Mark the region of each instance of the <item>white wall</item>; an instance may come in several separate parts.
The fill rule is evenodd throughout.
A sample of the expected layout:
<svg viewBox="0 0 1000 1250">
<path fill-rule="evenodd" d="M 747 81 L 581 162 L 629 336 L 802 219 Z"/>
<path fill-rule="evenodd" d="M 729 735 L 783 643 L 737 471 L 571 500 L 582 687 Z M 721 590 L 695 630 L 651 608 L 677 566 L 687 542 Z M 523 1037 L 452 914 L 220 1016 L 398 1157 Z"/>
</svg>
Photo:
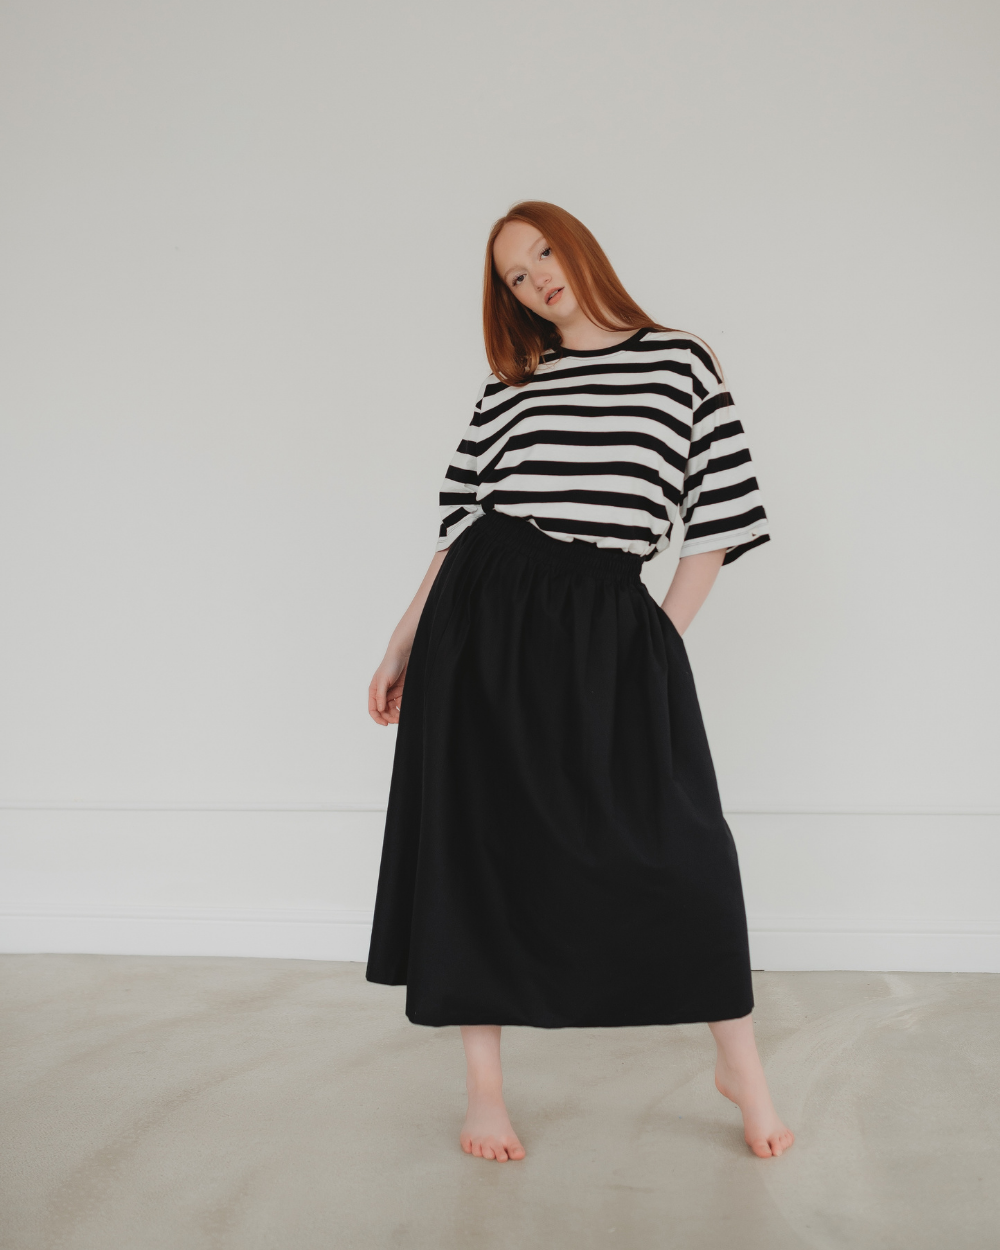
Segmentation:
<svg viewBox="0 0 1000 1250">
<path fill-rule="evenodd" d="M 775 540 L 726 570 L 688 638 L 721 783 L 739 845 L 759 966 L 1000 969 L 996 618 L 997 299 L 999 9 L 985 0 L 838 3 L 306 3 L 21 1 L 0 10 L 3 106 L 2 530 L 0 534 L 0 947 L 10 950 L 184 951 L 364 958 L 394 738 L 365 717 L 366 682 L 432 551 L 437 486 L 486 369 L 477 325 L 482 246 L 491 221 L 518 197 L 555 199 L 592 226 L 634 295 L 657 319 L 704 334 L 720 353 L 749 432 Z M 648 575 L 662 589 L 670 561 L 661 556 Z"/>
</svg>

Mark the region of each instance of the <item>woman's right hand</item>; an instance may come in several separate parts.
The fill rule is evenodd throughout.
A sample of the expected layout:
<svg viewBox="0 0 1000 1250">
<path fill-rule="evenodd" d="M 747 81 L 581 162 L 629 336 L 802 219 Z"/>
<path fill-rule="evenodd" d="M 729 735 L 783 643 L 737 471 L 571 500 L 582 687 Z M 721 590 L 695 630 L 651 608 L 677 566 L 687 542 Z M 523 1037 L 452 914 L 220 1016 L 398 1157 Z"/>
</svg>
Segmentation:
<svg viewBox="0 0 1000 1250">
<path fill-rule="evenodd" d="M 402 691 L 410 652 L 424 604 L 439 570 L 447 554 L 447 549 L 436 552 L 414 598 L 390 639 L 387 651 L 369 686 L 369 714 L 378 725 L 398 724 Z"/>
<path fill-rule="evenodd" d="M 378 725 L 398 724 L 403 687 L 408 659 L 408 654 L 390 649 L 374 674 L 369 689 L 369 714 Z"/>
</svg>

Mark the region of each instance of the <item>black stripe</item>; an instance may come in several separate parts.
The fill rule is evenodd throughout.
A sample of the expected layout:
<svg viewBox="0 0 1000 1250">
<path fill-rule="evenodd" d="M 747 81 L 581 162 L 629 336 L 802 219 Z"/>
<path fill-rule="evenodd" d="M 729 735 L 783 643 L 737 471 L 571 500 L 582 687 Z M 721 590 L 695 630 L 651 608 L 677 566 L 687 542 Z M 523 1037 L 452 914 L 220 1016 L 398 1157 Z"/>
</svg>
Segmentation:
<svg viewBox="0 0 1000 1250">
<path fill-rule="evenodd" d="M 512 436 L 505 444 L 497 458 L 501 459 L 507 450 L 519 450 L 545 445 L 628 447 L 643 447 L 654 452 L 669 464 L 683 473 L 687 464 L 687 458 L 653 435 L 636 431 L 579 431 L 539 430 Z"/>
<path fill-rule="evenodd" d="M 690 475 L 685 481 L 685 490 L 689 494 L 701 484 L 704 478 L 718 472 L 722 472 L 744 463 L 749 463 L 751 459 L 749 449 L 744 448 L 727 455 L 710 460 L 705 467 Z"/>
<path fill-rule="evenodd" d="M 479 484 L 478 476 L 475 470 L 458 467 L 450 464 L 445 475 L 447 479 L 465 483 L 476 486 Z"/>
<path fill-rule="evenodd" d="M 578 489 L 559 491 L 492 491 L 489 498 L 495 504 L 543 503 L 547 504 L 568 502 L 598 505 L 622 509 L 629 508 L 647 513 L 665 522 L 669 518 L 665 507 L 650 500 L 644 496 L 621 493 Z"/>
<path fill-rule="evenodd" d="M 709 353 L 703 346 L 687 338 L 673 339 L 666 341 L 648 338 L 630 346 L 629 350 L 646 352 L 670 350 L 689 350 L 720 383 L 721 378 Z"/>
<path fill-rule="evenodd" d="M 628 417 L 650 421 L 669 428 L 687 444 L 691 432 L 684 422 L 657 408 L 637 406 L 617 406 L 594 410 L 572 405 L 547 404 L 534 409 L 528 414 L 517 414 L 507 423 L 491 435 L 484 435 L 474 446 L 476 450 L 470 453 L 481 457 L 499 442 L 507 438 L 509 432 L 521 423 L 525 416 L 540 417 L 567 416 L 587 418 Z M 536 432 L 526 430 L 526 436 L 534 440 L 537 436 Z M 583 431 L 567 431 L 574 436 L 582 436 Z M 616 432 L 619 437 L 629 431 Z M 469 445 L 463 440 L 462 449 Z"/>
<path fill-rule="evenodd" d="M 442 520 L 439 532 L 439 537 L 445 537 L 452 526 L 463 517 L 467 517 L 470 514 L 468 509 L 462 508 L 450 514 Z"/>
<path fill-rule="evenodd" d="M 624 462 L 605 462 L 529 461 L 524 463 L 497 468 L 482 476 L 485 482 L 496 482 L 522 474 L 560 477 L 613 475 L 638 478 L 657 486 L 664 495 L 677 505 L 681 500 L 681 492 L 652 468 L 632 461 Z"/>
<path fill-rule="evenodd" d="M 738 418 L 716 427 L 700 439 L 691 442 L 690 458 L 694 459 L 709 448 L 715 442 L 730 438 L 743 433 L 743 428 Z"/>
<path fill-rule="evenodd" d="M 770 535 L 766 533 L 760 535 L 755 538 L 728 551 L 723 561 L 723 565 L 729 564 L 753 548 L 770 541 Z"/>
<path fill-rule="evenodd" d="M 698 407 L 692 418 L 692 426 L 696 425 L 714 412 L 734 404 L 729 393 L 724 391 L 707 400 Z"/>
<path fill-rule="evenodd" d="M 759 488 L 755 477 L 751 476 L 739 482 L 712 490 L 703 490 L 699 495 L 694 505 L 694 509 L 700 506 L 706 506 L 742 497 Z"/>
<path fill-rule="evenodd" d="M 634 385 L 590 384 L 580 384 L 567 387 L 537 387 L 517 393 L 497 405 L 474 415 L 471 425 L 480 427 L 493 421 L 515 407 L 539 399 L 562 399 L 575 395 L 588 395 L 617 397 L 631 395 L 658 395 L 671 400 L 686 409 L 693 409 L 693 400 L 691 395 L 665 383 L 648 382 Z M 600 415 L 600 410 L 588 407 L 584 410 L 593 415 Z M 533 406 L 518 414 L 523 417 L 527 412 L 537 410 Z"/>
<path fill-rule="evenodd" d="M 689 525 L 686 532 L 686 539 L 690 539 L 714 535 L 720 533 L 743 529 L 760 520 L 766 520 L 766 515 L 762 507 L 758 506 L 739 516 L 726 517 Z M 697 505 L 693 511 L 697 512 Z"/>
</svg>

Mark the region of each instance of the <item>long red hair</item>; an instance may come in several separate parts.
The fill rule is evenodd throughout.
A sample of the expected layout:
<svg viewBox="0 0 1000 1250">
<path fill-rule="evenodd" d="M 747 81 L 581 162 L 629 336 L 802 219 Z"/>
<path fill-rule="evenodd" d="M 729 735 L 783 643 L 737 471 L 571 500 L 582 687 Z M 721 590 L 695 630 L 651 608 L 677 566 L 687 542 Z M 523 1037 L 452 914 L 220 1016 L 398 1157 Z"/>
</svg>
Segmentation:
<svg viewBox="0 0 1000 1250">
<path fill-rule="evenodd" d="M 493 253 L 494 242 L 507 222 L 519 221 L 535 226 L 544 237 L 563 268 L 582 311 L 596 325 L 610 331 L 648 329 L 668 329 L 652 321 L 627 292 L 596 239 L 583 223 L 557 205 L 541 201 L 524 201 L 516 204 L 492 226 L 486 249 L 483 300 L 483 330 L 487 357 L 494 376 L 509 385 L 522 386 L 535 372 L 542 354 L 551 349 L 558 352 L 562 343 L 555 325 L 523 306 L 495 269 Z"/>
</svg>

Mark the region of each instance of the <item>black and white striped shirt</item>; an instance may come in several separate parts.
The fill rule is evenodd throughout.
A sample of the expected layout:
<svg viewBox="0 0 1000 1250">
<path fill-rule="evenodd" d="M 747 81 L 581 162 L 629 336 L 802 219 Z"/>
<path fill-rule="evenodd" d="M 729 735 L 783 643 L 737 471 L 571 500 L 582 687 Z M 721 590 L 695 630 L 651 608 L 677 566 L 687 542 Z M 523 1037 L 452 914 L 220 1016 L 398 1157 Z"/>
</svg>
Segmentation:
<svg viewBox="0 0 1000 1250">
<path fill-rule="evenodd" d="M 561 355 L 547 354 L 525 386 L 508 386 L 490 375 L 481 390 L 470 427 L 452 459 L 440 492 L 441 526 L 437 549 L 442 550 L 489 509 L 525 518 L 555 539 L 586 541 L 639 554 L 647 560 L 668 546 L 675 528 L 684 533 L 680 556 L 726 549 L 725 564 L 770 538 L 742 425 L 708 348 L 698 338 L 681 332 L 643 329 L 615 347 L 588 351 L 562 349 Z"/>
</svg>

